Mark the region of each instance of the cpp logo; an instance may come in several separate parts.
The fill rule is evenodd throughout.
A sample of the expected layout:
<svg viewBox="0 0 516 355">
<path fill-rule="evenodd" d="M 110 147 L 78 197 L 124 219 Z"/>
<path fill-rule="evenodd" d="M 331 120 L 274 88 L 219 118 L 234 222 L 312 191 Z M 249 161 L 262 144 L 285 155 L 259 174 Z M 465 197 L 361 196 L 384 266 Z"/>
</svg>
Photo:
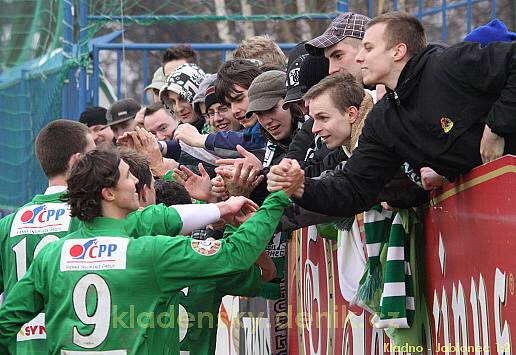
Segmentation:
<svg viewBox="0 0 516 355">
<path fill-rule="evenodd" d="M 21 215 L 20 219 L 23 224 L 32 224 L 36 222 L 43 223 L 53 221 L 58 221 L 60 217 L 65 215 L 66 211 L 64 208 L 52 209 L 48 209 L 46 205 L 42 205 L 32 209 L 27 210 Z"/>
<path fill-rule="evenodd" d="M 105 257 L 110 257 L 117 249 L 117 244 L 99 244 L 97 239 L 92 239 L 83 244 L 76 244 L 72 246 L 69 250 L 70 255 L 74 260 L 85 259 L 95 259 Z"/>
</svg>

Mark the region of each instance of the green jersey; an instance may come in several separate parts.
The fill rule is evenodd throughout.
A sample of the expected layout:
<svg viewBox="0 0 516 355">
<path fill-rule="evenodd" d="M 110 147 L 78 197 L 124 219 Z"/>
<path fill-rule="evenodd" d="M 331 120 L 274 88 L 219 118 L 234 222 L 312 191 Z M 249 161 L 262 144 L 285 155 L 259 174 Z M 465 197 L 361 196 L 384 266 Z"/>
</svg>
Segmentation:
<svg viewBox="0 0 516 355">
<path fill-rule="evenodd" d="M 96 218 L 65 238 L 49 244 L 42 250 L 25 275 L 15 286 L 0 310 L 0 352 L 5 352 L 8 344 L 23 324 L 45 309 L 48 350 L 54 355 L 66 350 L 66 354 L 92 353 L 109 355 L 130 354 L 178 354 L 178 339 L 172 337 L 173 316 L 167 308 L 173 295 L 186 286 L 200 285 L 215 277 L 248 270 L 266 246 L 289 200 L 282 191 L 269 196 L 260 209 L 229 238 L 215 241 L 202 241 L 180 236 L 172 238 L 163 236 L 130 238 L 123 221 L 106 218 Z M 155 223 L 153 217 L 142 221 L 146 226 Z M 152 217 L 151 213 L 140 218 Z"/>
<path fill-rule="evenodd" d="M 49 243 L 57 240 L 78 229 L 82 222 L 75 218 L 70 217 L 68 205 L 60 199 L 64 196 L 64 191 L 44 195 L 38 194 L 28 203 L 0 221 L 0 293 L 5 292 L 4 296 L 8 295 L 15 285 L 24 275 L 38 253 Z M 181 219 L 174 209 L 169 209 L 162 205 L 157 206 L 151 206 L 143 210 L 132 213 L 127 217 L 129 222 L 125 224 L 128 236 L 164 234 L 175 235 L 179 233 L 182 227 Z M 16 354 L 47 354 L 45 319 L 45 314 L 41 313 L 21 327 L 17 335 Z M 153 219 L 153 224 L 147 224 L 148 219 Z"/>
<path fill-rule="evenodd" d="M 181 330 L 180 345 L 181 351 L 188 351 L 193 355 L 202 355 L 215 354 L 216 343 L 218 324 L 218 316 L 222 298 L 227 295 L 251 297 L 257 296 L 263 288 L 264 284 L 261 278 L 261 271 L 258 266 L 254 265 L 251 269 L 245 272 L 220 278 L 215 281 L 187 288 L 180 292 L 179 301 L 180 310 L 184 313 L 179 315 L 180 319 Z M 226 237 L 231 234 L 236 230 L 231 226 L 227 226 L 225 231 L 232 231 Z M 268 220 L 263 220 L 261 225 L 257 223 L 257 227 L 268 223 Z M 252 233 L 259 233 L 263 231 L 263 230 L 252 231 Z"/>
<path fill-rule="evenodd" d="M 71 231 L 76 230 L 79 224 L 78 220 L 70 217 L 68 205 L 60 200 L 63 192 L 45 195 L 37 195 L 28 203 L 0 221 L 0 263 L 1 267 L 0 280 L 1 291 L 5 292 L 5 297 L 9 294 L 17 282 L 24 276 L 36 255 L 41 251 L 44 246 L 65 236 Z M 45 341 L 46 335 L 44 313 L 40 313 L 20 328 L 16 338 L 17 344 L 13 342 L 12 347 L 16 346 L 18 354 L 47 354 Z"/>
</svg>

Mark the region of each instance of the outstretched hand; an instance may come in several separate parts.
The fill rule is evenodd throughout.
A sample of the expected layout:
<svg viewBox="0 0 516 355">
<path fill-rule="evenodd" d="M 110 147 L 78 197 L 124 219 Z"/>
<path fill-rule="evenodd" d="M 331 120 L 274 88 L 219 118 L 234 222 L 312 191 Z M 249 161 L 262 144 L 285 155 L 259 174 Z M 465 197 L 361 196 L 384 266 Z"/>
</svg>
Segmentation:
<svg viewBox="0 0 516 355">
<path fill-rule="evenodd" d="M 143 128 L 136 127 L 135 131 L 125 132 L 122 136 L 118 138 L 117 142 L 119 145 L 133 149 L 141 153 L 147 157 L 151 171 L 156 176 L 163 176 L 168 169 L 164 163 L 163 159 L 157 139 L 154 135 Z"/>
<path fill-rule="evenodd" d="M 227 189 L 223 178 L 219 175 L 216 176 L 216 177 L 211 180 L 212 188 L 211 186 L 211 191 L 213 196 L 216 201 L 223 201 L 228 199 L 229 197 L 229 193 Z"/>
<path fill-rule="evenodd" d="M 238 196 L 240 195 L 249 197 L 252 192 L 263 180 L 264 176 L 260 174 L 260 170 L 256 169 L 251 165 L 243 161 L 239 162 L 236 162 L 234 166 L 227 166 L 217 167 L 215 170 L 223 179 L 229 195 L 232 196 Z"/>
<path fill-rule="evenodd" d="M 480 144 L 480 153 L 482 160 L 484 164 L 494 160 L 502 156 L 504 151 L 505 143 L 504 137 L 499 136 L 491 131 L 491 130 L 486 124 Z"/>
<path fill-rule="evenodd" d="M 267 187 L 270 192 L 274 192 L 283 189 L 288 196 L 293 196 L 297 198 L 301 198 L 304 192 L 304 172 L 297 161 L 293 159 L 284 158 L 279 164 L 272 167 L 271 168 L 267 176 Z"/>
<path fill-rule="evenodd" d="M 205 135 L 200 134 L 196 127 L 192 125 L 187 123 L 179 124 L 174 133 L 174 139 L 181 141 L 188 145 L 195 147 L 203 148 L 205 143 L 206 137 Z"/>
<path fill-rule="evenodd" d="M 198 163 L 198 168 L 201 175 L 196 174 L 185 166 L 181 165 L 179 169 L 177 168 L 174 169 L 174 177 L 177 182 L 183 185 L 193 199 L 209 202 L 213 200 L 211 193 L 211 186 L 212 188 L 211 180 L 202 163 Z"/>
<path fill-rule="evenodd" d="M 232 196 L 227 201 L 218 203 L 217 204 L 219 208 L 221 216 L 226 222 L 235 226 L 239 226 L 239 219 L 236 217 L 241 217 L 243 212 L 244 216 L 247 214 L 254 213 L 258 209 L 258 205 L 251 200 L 245 197 L 241 196 Z"/>
<path fill-rule="evenodd" d="M 220 159 L 216 160 L 216 164 L 220 166 L 229 166 L 237 164 L 235 163 L 240 163 L 244 165 L 249 165 L 258 170 L 262 170 L 262 163 L 255 155 L 248 151 L 240 145 L 236 145 L 236 149 L 241 156 L 241 158 L 227 159 Z"/>
</svg>

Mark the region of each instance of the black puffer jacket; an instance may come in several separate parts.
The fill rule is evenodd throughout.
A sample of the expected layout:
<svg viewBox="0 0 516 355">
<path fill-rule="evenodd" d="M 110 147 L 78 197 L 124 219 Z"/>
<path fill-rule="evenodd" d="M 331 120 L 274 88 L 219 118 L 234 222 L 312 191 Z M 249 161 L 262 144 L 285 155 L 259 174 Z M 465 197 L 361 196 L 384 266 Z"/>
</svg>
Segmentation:
<svg viewBox="0 0 516 355">
<path fill-rule="evenodd" d="M 358 146 L 342 171 L 324 179 L 306 179 L 304 195 L 298 202 L 303 207 L 322 213 L 343 216 L 349 216 L 368 209 L 375 203 L 382 188 L 399 170 L 402 163 L 407 162 L 417 171 L 424 166 L 429 166 L 440 174 L 452 179 L 481 164 L 479 147 L 485 123 L 496 133 L 506 138 L 506 153 L 514 153 L 514 136 L 516 129 L 516 43 L 491 43 L 483 48 L 474 43 L 463 43 L 446 48 L 436 45 L 430 45 L 408 62 L 401 74 L 395 91 L 388 91 L 387 95 L 374 106 L 367 119 Z"/>
</svg>

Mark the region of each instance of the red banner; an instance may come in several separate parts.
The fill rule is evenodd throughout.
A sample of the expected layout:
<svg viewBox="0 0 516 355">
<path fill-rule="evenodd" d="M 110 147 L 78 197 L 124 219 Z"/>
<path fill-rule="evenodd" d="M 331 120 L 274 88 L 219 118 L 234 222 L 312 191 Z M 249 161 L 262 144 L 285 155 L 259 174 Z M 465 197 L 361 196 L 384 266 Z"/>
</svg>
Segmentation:
<svg viewBox="0 0 516 355">
<path fill-rule="evenodd" d="M 516 264 L 515 250 L 516 212 L 513 203 L 516 196 L 513 190 L 516 185 L 516 157 L 507 156 L 489 164 L 475 169 L 454 184 L 450 184 L 433 197 L 425 219 L 425 236 L 424 240 L 426 271 L 425 283 L 430 325 L 430 338 L 424 352 L 428 354 L 449 353 L 478 354 L 512 354 L 511 329 L 516 323 L 516 306 L 514 296 L 514 271 Z M 350 307 L 340 292 L 336 252 L 338 244 L 318 236 L 315 228 L 306 228 L 295 233 L 289 247 L 289 354 L 313 355 L 340 354 L 379 354 L 390 353 L 389 340 L 382 330 L 372 328 L 370 324 L 370 314 L 357 307 Z"/>
<path fill-rule="evenodd" d="M 507 156 L 475 169 L 455 183 L 447 186 L 433 198 L 425 222 L 426 296 L 431 320 L 433 353 L 449 353 L 454 352 L 483 354 L 487 353 L 512 354 L 511 330 L 516 324 L 516 303 L 514 297 L 514 272 L 516 267 L 515 248 L 516 217 L 514 188 L 516 184 L 516 156 Z"/>
<path fill-rule="evenodd" d="M 353 354 L 358 355 L 379 353 L 383 355 L 385 349 L 389 349 L 388 339 L 381 330 L 373 329 L 369 321 L 371 314 L 356 306 L 351 306 L 343 297 L 340 290 L 337 262 L 337 242 L 325 239 L 317 235 L 315 226 L 296 231 L 290 244 L 289 255 L 289 354 L 313 355 L 340 354 Z M 374 353 L 370 351 L 376 349 Z"/>
</svg>

